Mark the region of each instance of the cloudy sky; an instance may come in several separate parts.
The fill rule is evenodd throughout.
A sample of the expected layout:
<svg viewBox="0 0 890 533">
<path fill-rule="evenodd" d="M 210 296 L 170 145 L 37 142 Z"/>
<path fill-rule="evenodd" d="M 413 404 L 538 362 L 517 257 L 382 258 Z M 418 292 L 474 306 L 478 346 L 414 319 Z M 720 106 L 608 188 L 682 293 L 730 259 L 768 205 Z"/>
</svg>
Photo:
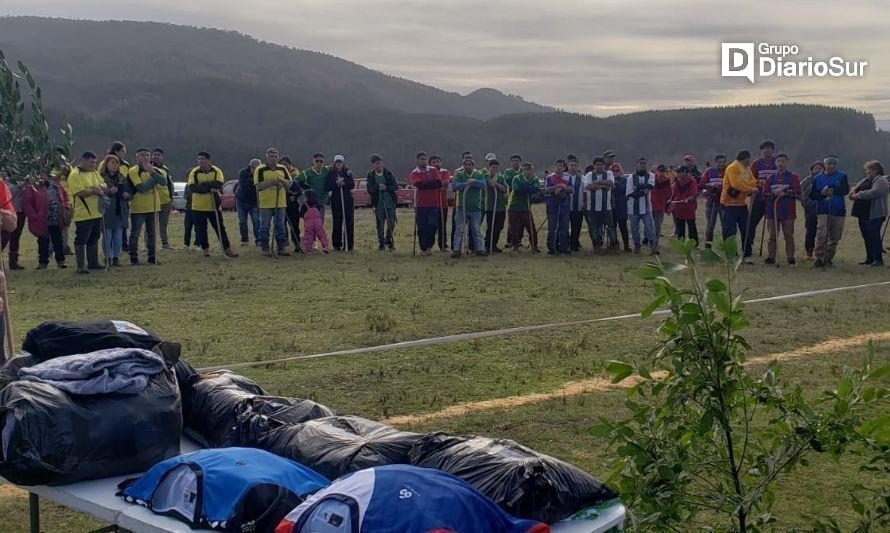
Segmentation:
<svg viewBox="0 0 890 533">
<path fill-rule="evenodd" d="M 848 106 L 874 113 L 879 119 L 890 119 L 890 34 L 886 26 L 886 0 L 851 0 L 843 2 L 816 0 L 749 1 L 519 0 L 458 0 L 436 1 L 396 0 L 187 0 L 130 0 L 121 3 L 86 0 L 3 0 L 0 12 L 72 18 L 151 20 L 235 30 L 272 42 L 326 52 L 387 73 L 465 94 L 478 87 L 491 87 L 547 105 L 601 116 L 638 110 L 732 104 L 798 102 Z M 864 78 L 842 80 L 771 78 L 752 84 L 742 78 L 720 78 L 720 42 L 796 43 L 804 57 L 825 58 L 836 56 L 869 62 Z"/>
</svg>

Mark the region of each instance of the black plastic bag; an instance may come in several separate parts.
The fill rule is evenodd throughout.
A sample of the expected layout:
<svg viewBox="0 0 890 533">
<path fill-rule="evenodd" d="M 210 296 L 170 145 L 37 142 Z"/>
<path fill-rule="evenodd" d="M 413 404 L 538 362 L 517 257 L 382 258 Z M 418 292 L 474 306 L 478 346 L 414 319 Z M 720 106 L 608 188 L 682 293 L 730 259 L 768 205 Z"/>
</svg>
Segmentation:
<svg viewBox="0 0 890 533">
<path fill-rule="evenodd" d="M 244 411 L 244 400 L 259 395 L 264 395 L 265 391 L 253 381 L 245 377 L 225 370 L 208 374 L 193 374 L 188 384 L 184 385 L 182 398 L 185 433 L 204 447 L 225 447 L 231 440 L 230 433 L 235 430 L 238 414 Z M 188 371 L 181 367 L 179 372 Z"/>
<path fill-rule="evenodd" d="M 267 396 L 261 387 L 248 378 L 226 371 L 200 375 L 181 360 L 182 365 L 176 366 L 177 374 L 189 380 L 183 389 L 183 399 L 186 433 L 205 447 L 228 447 L 232 446 L 255 447 L 258 439 L 273 429 L 284 425 L 297 424 L 313 419 L 335 415 L 334 411 L 313 401 L 293 398 Z"/>
<path fill-rule="evenodd" d="M 330 479 L 335 479 L 347 473 L 372 467 L 394 464 L 407 464 L 409 451 L 424 435 L 400 431 L 387 425 L 353 416 L 322 418 L 295 425 L 286 425 L 273 430 L 259 440 L 258 447 L 296 461 Z"/>
<path fill-rule="evenodd" d="M 33 366 L 38 363 L 31 355 L 19 355 L 6 361 L 0 368 L 0 392 L 9 384 L 18 380 L 18 372 L 21 368 Z"/>
<path fill-rule="evenodd" d="M 19 485 L 62 484 L 145 471 L 158 462 L 180 453 L 182 415 L 179 391 L 173 371 L 168 369 L 151 377 L 145 389 L 139 394 L 70 395 L 45 383 L 30 381 L 14 381 L 0 391 L 0 476 Z"/>
<path fill-rule="evenodd" d="M 569 464 L 539 453 L 510 440 L 468 436 L 451 436 L 444 433 L 434 433 L 423 438 L 410 452 L 411 465 L 438 469 L 452 474 L 466 481 L 513 516 L 552 523 L 570 516 L 580 510 L 617 497 L 617 493 L 589 474 Z"/>
<path fill-rule="evenodd" d="M 30 330 L 27 334 L 22 348 L 34 357 L 38 363 L 52 358 L 68 355 L 83 354 L 110 348 L 140 348 L 150 350 L 162 340 L 150 331 L 124 320 L 103 320 L 105 321 L 80 322 L 47 321 Z"/>
</svg>

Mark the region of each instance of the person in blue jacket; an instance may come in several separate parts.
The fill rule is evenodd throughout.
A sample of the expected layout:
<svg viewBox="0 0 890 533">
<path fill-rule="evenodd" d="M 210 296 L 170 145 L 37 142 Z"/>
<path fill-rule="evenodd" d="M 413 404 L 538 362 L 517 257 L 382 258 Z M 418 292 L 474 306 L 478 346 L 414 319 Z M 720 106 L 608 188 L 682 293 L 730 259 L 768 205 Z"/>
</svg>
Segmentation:
<svg viewBox="0 0 890 533">
<path fill-rule="evenodd" d="M 850 189 L 847 175 L 843 172 L 838 170 L 838 158 L 834 156 L 827 156 L 823 161 L 825 167 L 824 171 L 813 178 L 813 185 L 810 198 L 816 202 L 817 224 L 814 267 L 820 268 L 833 266 L 833 261 L 839 241 L 843 234 L 846 211 L 845 198 Z"/>
</svg>

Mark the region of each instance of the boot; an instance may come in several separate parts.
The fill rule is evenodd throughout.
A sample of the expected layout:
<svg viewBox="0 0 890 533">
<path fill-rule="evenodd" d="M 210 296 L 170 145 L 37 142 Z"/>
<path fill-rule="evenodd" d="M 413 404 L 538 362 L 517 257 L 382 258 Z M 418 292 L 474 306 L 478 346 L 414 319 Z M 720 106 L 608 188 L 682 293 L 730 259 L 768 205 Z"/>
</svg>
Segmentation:
<svg viewBox="0 0 890 533">
<path fill-rule="evenodd" d="M 230 258 L 234 258 L 239 256 L 240 255 L 236 253 L 230 248 L 226 248 L 224 251 L 225 256 Z"/>
<path fill-rule="evenodd" d="M 111 263 L 112 266 L 114 267 L 118 267 L 122 266 L 120 264 L 119 257 L 113 257 Z"/>
<path fill-rule="evenodd" d="M 88 269 L 93 270 L 103 270 L 104 266 L 99 262 L 98 255 L 98 243 L 91 243 L 86 245 L 86 251 L 87 257 Z"/>
<path fill-rule="evenodd" d="M 10 253 L 9 258 L 9 268 L 12 270 L 23 270 L 26 268 L 19 264 L 19 255 Z"/>
<path fill-rule="evenodd" d="M 86 267 L 86 246 L 82 245 L 75 245 L 75 253 L 77 272 L 79 274 L 88 274 L 91 272 Z"/>
<path fill-rule="evenodd" d="M 268 257 L 272 257 L 272 254 L 269 245 L 268 241 L 260 241 L 260 245 L 261 251 L 263 255 Z"/>
<path fill-rule="evenodd" d="M 291 254 L 286 249 L 287 243 L 286 241 L 282 241 L 277 244 L 276 248 L 276 252 L 278 256 L 290 256 Z"/>
</svg>

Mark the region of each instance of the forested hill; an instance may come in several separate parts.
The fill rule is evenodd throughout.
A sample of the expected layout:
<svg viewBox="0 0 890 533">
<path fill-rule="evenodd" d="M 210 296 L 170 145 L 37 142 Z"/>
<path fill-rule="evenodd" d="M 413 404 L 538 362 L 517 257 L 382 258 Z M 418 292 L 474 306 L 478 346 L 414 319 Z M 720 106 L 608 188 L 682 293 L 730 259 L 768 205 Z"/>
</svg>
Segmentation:
<svg viewBox="0 0 890 533">
<path fill-rule="evenodd" d="M 11 61 L 21 59 L 29 65 L 43 88 L 44 101 L 52 120 L 69 120 L 75 127 L 78 149 L 104 150 L 111 140 L 122 139 L 132 148 L 141 145 L 165 147 L 178 178 L 200 149 L 208 150 L 230 178 L 250 159 L 272 144 L 291 156 L 303 168 L 314 151 L 345 154 L 351 167 L 365 172 L 369 153 L 381 153 L 400 177 L 410 170 L 417 149 L 440 153 L 452 168 L 463 150 L 507 156 L 518 151 L 541 167 L 570 152 L 586 160 L 611 147 L 628 168 L 640 154 L 654 161 L 678 162 L 684 153 L 694 153 L 702 164 L 720 150 L 731 155 L 741 147 L 755 151 L 761 139 L 771 138 L 790 155 L 795 170 L 828 152 L 840 156 L 842 167 L 857 177 L 864 159 L 890 159 L 890 134 L 876 130 L 873 116 L 852 110 L 808 105 L 751 106 L 645 112 L 601 118 L 558 112 L 488 89 L 462 96 L 376 72 L 332 56 L 263 43 L 237 33 L 156 23 L 79 21 L 20 17 L 0 19 L 0 47 Z"/>
</svg>

